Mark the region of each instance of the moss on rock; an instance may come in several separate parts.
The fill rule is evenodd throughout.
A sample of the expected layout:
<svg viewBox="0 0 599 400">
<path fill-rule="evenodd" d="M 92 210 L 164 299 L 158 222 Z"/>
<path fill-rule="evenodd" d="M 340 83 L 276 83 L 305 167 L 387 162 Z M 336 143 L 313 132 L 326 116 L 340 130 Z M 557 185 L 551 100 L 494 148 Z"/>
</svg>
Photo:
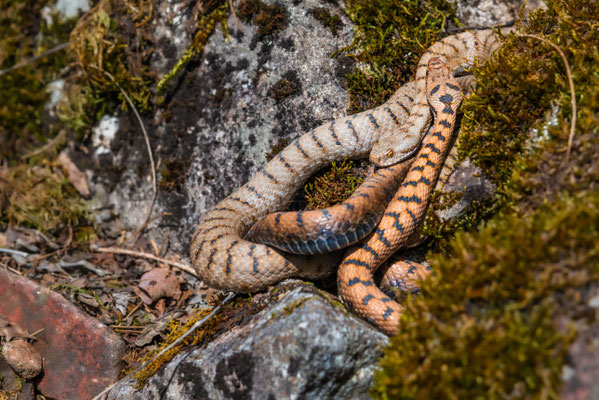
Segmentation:
<svg viewBox="0 0 599 400">
<path fill-rule="evenodd" d="M 423 52 L 432 44 L 443 37 L 447 19 L 455 19 L 455 9 L 453 4 L 445 0 L 406 1 L 398 0 L 351 0 L 347 2 L 349 16 L 355 26 L 355 35 L 352 44 L 341 50 L 363 65 L 347 76 L 350 99 L 349 111 L 353 113 L 382 104 L 399 86 L 409 80 L 413 75 L 418 61 Z"/>
<path fill-rule="evenodd" d="M 558 45 L 565 53 L 571 67 L 578 100 L 578 121 L 570 160 L 565 157 L 572 111 L 564 63 L 553 48 L 539 41 L 510 34 L 496 58 L 476 69 L 477 87 L 473 96 L 464 102 L 463 134 L 459 149 L 462 158 L 470 157 L 499 188 L 499 201 L 490 204 L 494 213 L 486 225 L 478 224 L 478 231 L 462 232 L 447 240 L 447 254 L 436 254 L 429 258 L 434 273 L 422 286 L 423 296 L 408 298 L 401 320 L 401 329 L 385 351 L 372 393 L 375 398 L 558 398 L 561 374 L 568 346 L 577 333 L 556 320 L 572 321 L 582 317 L 575 310 L 586 307 L 583 293 L 599 281 L 599 246 L 596 239 L 599 233 L 599 170 L 594 158 L 598 151 L 599 77 L 594 73 L 599 67 L 599 4 L 595 1 L 549 0 L 547 9 L 534 12 L 518 31 L 540 36 Z"/>
<path fill-rule="evenodd" d="M 50 97 L 45 86 L 56 78 L 68 62 L 65 49 L 31 61 L 32 57 L 38 56 L 44 52 L 68 41 L 68 33 L 74 25 L 74 20 L 61 21 L 56 15 L 51 15 L 49 21 L 42 17 L 42 10 L 55 2 L 51 0 L 47 1 L 28 0 L 24 1 L 11 1 L 3 1 L 0 10 L 0 70 L 6 71 L 0 77 L 0 150 L 0 158 L 13 160 L 52 139 L 59 131 L 41 123 L 45 113 L 45 105 Z M 22 63 L 20 67 L 7 71 Z"/>
</svg>

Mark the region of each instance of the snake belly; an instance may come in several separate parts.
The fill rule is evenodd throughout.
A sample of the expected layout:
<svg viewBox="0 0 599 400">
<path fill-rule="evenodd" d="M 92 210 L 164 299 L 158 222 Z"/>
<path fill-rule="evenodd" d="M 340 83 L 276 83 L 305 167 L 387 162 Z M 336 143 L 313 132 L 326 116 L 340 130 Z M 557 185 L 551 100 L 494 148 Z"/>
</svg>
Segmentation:
<svg viewBox="0 0 599 400">
<path fill-rule="evenodd" d="M 285 208 L 291 201 L 295 193 L 313 173 L 333 161 L 340 161 L 347 158 L 366 158 L 382 133 L 394 131 L 405 121 L 415 87 L 414 83 L 408 83 L 397 90 L 387 102 L 376 108 L 326 123 L 303 135 L 286 147 L 247 183 L 219 203 L 204 216 L 192 237 L 190 248 L 190 256 L 197 275 L 209 285 L 220 289 L 244 292 L 260 290 L 281 280 L 292 277 L 317 279 L 333 272 L 339 259 L 334 255 L 322 255 L 315 258 L 285 254 L 271 246 L 254 243 L 244 239 L 245 234 L 256 221 L 268 214 Z"/>
<path fill-rule="evenodd" d="M 403 245 L 414 231 L 424 215 L 432 192 L 437 182 L 452 137 L 457 110 L 463 96 L 457 82 L 446 65 L 439 58 L 433 57 L 428 62 L 426 81 L 427 99 L 433 110 L 435 122 L 425 139 L 405 180 L 384 213 L 379 226 L 362 244 L 351 250 L 345 256 L 338 270 L 338 287 L 339 293 L 344 302 L 359 315 L 368 320 L 388 334 L 396 334 L 399 328 L 399 314 L 402 307 L 386 295 L 373 284 L 373 273 L 386 259 Z"/>
<path fill-rule="evenodd" d="M 413 104 L 410 111 L 408 120 L 403 124 L 398 132 L 387 132 L 381 135 L 370 153 L 370 161 L 379 167 L 383 167 L 395 164 L 407 158 L 417 150 L 431 121 L 431 114 L 426 97 L 426 73 L 429 60 L 435 56 L 443 62 L 453 71 L 459 71 L 470 68 L 476 62 L 481 62 L 490 57 L 500 45 L 499 35 L 493 29 L 475 31 L 467 31 L 442 39 L 428 48 L 421 58 L 417 67 L 415 76 L 416 88 Z M 504 28 L 501 32 L 508 32 L 511 28 Z"/>
</svg>

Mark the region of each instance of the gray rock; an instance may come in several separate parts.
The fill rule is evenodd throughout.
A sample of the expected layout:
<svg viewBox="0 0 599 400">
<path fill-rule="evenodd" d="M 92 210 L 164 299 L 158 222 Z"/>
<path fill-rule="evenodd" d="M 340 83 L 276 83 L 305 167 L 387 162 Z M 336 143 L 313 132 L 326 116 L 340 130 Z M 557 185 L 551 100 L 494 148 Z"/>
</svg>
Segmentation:
<svg viewBox="0 0 599 400">
<path fill-rule="evenodd" d="M 151 118 L 145 118 L 155 157 L 163 166 L 173 161 L 184 177 L 180 186 L 174 190 L 160 190 L 154 213 L 168 212 L 173 214 L 160 220 L 164 226 L 177 226 L 177 233 L 171 237 L 171 246 L 176 252 L 186 254 L 192 232 L 204 213 L 255 174 L 266 162 L 266 154 L 281 140 L 291 141 L 306 131 L 326 121 L 344 114 L 348 98 L 342 84 L 345 73 L 350 72 L 346 57 L 342 63 L 329 55 L 350 43 L 352 35 L 351 25 L 343 9 L 317 0 L 281 3 L 287 14 L 285 28 L 276 35 L 261 36 L 253 23 L 236 22 L 231 15 L 228 21 L 230 31 L 227 39 L 218 25 L 206 45 L 201 56 L 173 80 L 165 105 Z M 96 193 L 104 192 L 103 202 L 113 205 L 124 226 L 134 230 L 143 223 L 152 196 L 146 147 L 140 130 L 132 115 L 120 116 L 118 130 L 110 146 L 110 154 L 99 154 L 97 164 L 107 166 L 98 172 Z M 156 28 L 157 49 L 152 68 L 162 75 L 169 71 L 189 45 L 190 34 L 184 28 L 188 22 L 185 11 L 157 10 L 166 14 Z M 312 15 L 311 11 L 324 6 L 342 19 L 343 25 L 336 36 Z M 275 99 L 273 87 L 281 80 L 289 81 L 294 88 L 287 97 Z M 159 239 L 163 233 L 154 228 L 153 234 Z M 116 178 L 112 174 L 116 168 L 119 174 Z M 177 23 L 168 23 L 173 17 Z M 264 3 L 275 4 L 270 0 Z"/>
<path fill-rule="evenodd" d="M 456 169 L 451 175 L 447 184 L 443 186 L 442 190 L 444 193 L 461 194 L 460 199 L 448 208 L 435 211 L 437 215 L 444 222 L 450 221 L 460 217 L 469 210 L 475 201 L 482 201 L 490 199 L 495 193 L 496 187 L 482 172 L 479 168 L 474 165 L 470 160 L 466 160 L 456 167 Z"/>
<path fill-rule="evenodd" d="M 247 324 L 234 328 L 207 345 L 179 355 L 148 381 L 145 387 L 139 391 L 133 390 L 131 383 L 123 382 L 113 389 L 107 399 L 333 399 L 366 399 L 374 370 L 382 353 L 381 347 L 387 343 L 387 337 L 362 321 L 342 311 L 312 286 L 301 285 L 292 290 L 251 318 Z"/>
</svg>

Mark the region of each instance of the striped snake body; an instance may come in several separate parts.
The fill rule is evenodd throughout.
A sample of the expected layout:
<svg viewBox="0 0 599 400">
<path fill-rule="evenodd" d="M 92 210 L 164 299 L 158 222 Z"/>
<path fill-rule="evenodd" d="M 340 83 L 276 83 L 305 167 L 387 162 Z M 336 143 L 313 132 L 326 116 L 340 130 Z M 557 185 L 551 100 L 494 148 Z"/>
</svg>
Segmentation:
<svg viewBox="0 0 599 400">
<path fill-rule="evenodd" d="M 270 246 L 246 240 L 245 235 L 256 222 L 270 213 L 277 212 L 287 207 L 296 192 L 312 174 L 331 162 L 351 158 L 373 157 L 374 149 L 384 149 L 384 160 L 395 159 L 406 147 L 396 133 L 399 129 L 404 132 L 406 124 L 426 126 L 427 122 L 411 123 L 417 114 L 426 114 L 421 109 L 421 81 L 419 72 L 416 80 L 399 88 L 387 102 L 376 108 L 326 123 L 301 136 L 284 149 L 247 183 L 219 203 L 205 215 L 193 234 L 190 246 L 190 257 L 199 277 L 211 286 L 225 290 L 247 292 L 260 290 L 281 280 L 292 277 L 315 279 L 324 277 L 336 269 L 339 258 L 339 253 L 328 253 L 315 256 L 306 256 L 290 254 Z M 471 65 L 473 59 L 463 54 L 483 54 L 482 48 L 489 49 L 497 47 L 497 36 L 489 31 L 481 31 L 477 33 L 467 32 L 443 39 L 443 46 L 434 45 L 434 54 L 457 70 Z M 323 241 L 332 249 L 331 243 L 350 244 L 354 238 L 365 232 L 382 213 L 378 212 L 363 211 L 359 213 L 369 221 L 340 223 L 340 229 Z M 378 199 L 387 198 L 392 189 L 369 191 L 365 186 L 358 192 L 372 197 L 345 201 L 349 205 L 369 208 L 371 202 L 381 203 Z M 320 231 L 332 225 L 322 211 L 311 213 L 295 214 L 295 223 L 301 227 L 311 225 L 313 217 L 318 216 L 322 222 L 316 229 Z M 389 176 L 383 177 L 381 171 L 374 174 L 397 186 L 409 163 L 391 168 Z M 318 239 L 313 239 L 302 246 L 328 250 Z M 343 298 L 359 312 L 355 304 L 366 301 L 360 291 L 359 298 Z M 356 287 L 339 278 L 340 293 L 344 296 L 352 291 L 345 291 L 346 287 Z M 398 140 L 400 144 L 390 158 L 387 145 Z M 376 322 L 389 320 L 395 321 L 394 316 L 383 320 L 373 315 L 371 319 Z M 409 173 L 419 166 L 420 159 L 417 158 Z M 284 249 L 299 249 L 302 245 L 298 244 Z M 381 222 L 388 221 L 387 210 Z M 340 205 L 338 209 L 349 209 L 348 205 Z M 368 308 L 365 313 L 381 311 Z M 383 293 L 372 294 L 382 299 Z M 380 300 L 386 307 L 390 302 Z M 415 180 L 408 175 L 407 182 Z M 422 60 L 417 71 L 422 70 Z M 421 183 L 414 183 L 417 190 Z M 367 186 L 377 182 L 368 181 Z M 370 305 L 379 304 L 373 300 Z"/>
</svg>

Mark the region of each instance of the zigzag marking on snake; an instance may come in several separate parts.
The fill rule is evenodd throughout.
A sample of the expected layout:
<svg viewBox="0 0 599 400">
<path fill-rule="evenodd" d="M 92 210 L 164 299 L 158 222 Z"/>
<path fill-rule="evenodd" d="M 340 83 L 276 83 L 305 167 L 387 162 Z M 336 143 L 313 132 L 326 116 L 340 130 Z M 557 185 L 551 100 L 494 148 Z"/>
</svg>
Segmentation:
<svg viewBox="0 0 599 400">
<path fill-rule="evenodd" d="M 338 287 L 341 298 L 359 315 L 371 321 L 382 330 L 389 334 L 396 334 L 399 328 L 399 314 L 402 306 L 390 299 L 372 283 L 374 270 L 390 256 L 405 244 L 416 228 L 425 213 L 430 196 L 437 182 L 443 162 L 451 141 L 457 110 L 462 99 L 462 92 L 455 88 L 456 82 L 446 65 L 438 58 L 429 59 L 427 79 L 427 99 L 433 109 L 435 121 L 431 131 L 441 134 L 443 141 L 437 135 L 427 134 L 415 161 L 404 182 L 385 211 L 376 232 L 372 234 L 361 244 L 347 253 L 338 271 Z M 352 284 L 358 281 L 363 284 Z"/>
<path fill-rule="evenodd" d="M 477 61 L 481 62 L 490 57 L 500 44 L 497 34 L 492 30 L 481 30 L 479 31 L 466 31 L 453 36 L 446 37 L 432 45 L 422 56 L 416 70 L 416 91 L 409 117 L 400 129 L 400 133 L 395 132 L 382 134 L 370 153 L 370 159 L 375 165 L 382 167 L 395 164 L 407 158 L 416 151 L 430 123 L 431 115 L 426 99 L 425 84 L 427 65 L 431 57 L 437 57 L 453 71 L 468 69 Z M 504 33 L 510 29 L 502 29 Z"/>
<path fill-rule="evenodd" d="M 314 257 L 296 256 L 282 253 L 269 246 L 253 243 L 244 239 L 244 235 L 255 222 L 267 214 L 284 209 L 290 202 L 294 194 L 310 175 L 329 163 L 347 158 L 362 158 L 369 154 L 374 144 L 382 138 L 393 137 L 397 124 L 406 125 L 407 109 L 412 109 L 412 117 L 428 114 L 428 108 L 419 111 L 412 106 L 422 97 L 417 86 L 421 84 L 417 81 L 405 85 L 398 89 L 385 104 L 371 110 L 324 124 L 300 137 L 271 161 L 245 185 L 223 200 L 204 216 L 192 238 L 190 252 L 193 264 L 200 277 L 211 286 L 229 290 L 245 292 L 258 290 L 289 277 L 318 278 L 329 274 L 338 264 L 338 252 Z M 458 38 L 467 36 L 461 34 L 444 40 L 444 44 L 461 42 L 467 48 L 478 47 Z M 469 86 L 471 77 L 459 77 L 459 81 L 465 88 Z M 428 159 L 426 165 L 419 164 L 411 169 L 430 167 L 432 163 Z M 345 260 L 347 264 L 363 265 L 359 260 Z M 356 209 L 354 205 L 346 202 L 342 206 L 350 210 Z M 487 33 L 488 43 L 496 41 L 491 34 Z M 335 138 L 328 129 L 335 125 Z M 454 63 L 461 66 L 463 62 Z"/>
</svg>

